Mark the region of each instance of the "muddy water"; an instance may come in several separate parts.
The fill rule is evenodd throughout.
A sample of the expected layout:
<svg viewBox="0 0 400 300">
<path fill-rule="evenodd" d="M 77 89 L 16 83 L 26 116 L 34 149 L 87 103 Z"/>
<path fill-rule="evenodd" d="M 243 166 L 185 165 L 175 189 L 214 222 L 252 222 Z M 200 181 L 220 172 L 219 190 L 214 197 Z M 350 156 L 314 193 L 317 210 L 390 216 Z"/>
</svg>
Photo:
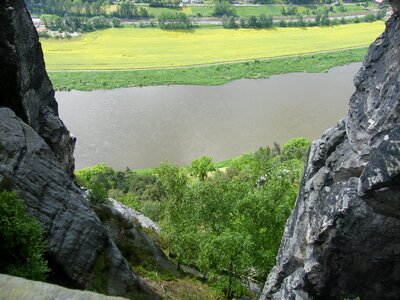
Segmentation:
<svg viewBox="0 0 400 300">
<path fill-rule="evenodd" d="M 155 166 L 165 160 L 181 164 L 187 163 L 201 155 L 209 155 L 217 162 L 275 142 L 284 143 L 290 138 L 302 136 L 313 139 L 320 137 L 323 132 L 346 114 L 348 101 L 354 90 L 353 77 L 361 65 L 357 63 L 341 67 L 334 68 L 327 73 L 317 74 L 297 73 L 273 76 L 269 79 L 255 80 L 240 80 L 216 87 L 198 86 L 168 86 L 99 90 L 91 92 L 58 92 L 56 96 L 59 103 L 60 115 L 72 133 L 78 138 L 75 154 L 77 169 L 103 162 L 118 169 L 131 168 L 145 168 Z"/>
</svg>

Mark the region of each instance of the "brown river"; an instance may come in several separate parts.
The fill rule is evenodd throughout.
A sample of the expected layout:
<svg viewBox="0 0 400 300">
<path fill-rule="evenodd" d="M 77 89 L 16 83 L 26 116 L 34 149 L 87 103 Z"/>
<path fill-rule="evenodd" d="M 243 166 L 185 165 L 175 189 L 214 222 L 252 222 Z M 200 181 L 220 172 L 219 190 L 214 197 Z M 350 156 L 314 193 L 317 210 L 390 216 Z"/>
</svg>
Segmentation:
<svg viewBox="0 0 400 300">
<path fill-rule="evenodd" d="M 296 73 L 272 76 L 268 79 L 252 80 L 239 80 L 220 86 L 165 86 L 129 88 L 88 92 L 73 91 L 56 93 L 61 117 L 73 135 L 77 137 L 75 156 L 77 169 L 97 164 L 103 162 L 117 169 L 131 168 L 138 169 L 156 166 L 166 160 L 180 164 L 185 164 L 196 158 L 205 155 L 211 156 L 216 161 L 224 160 L 275 142 L 284 143 L 290 138 L 302 136 L 312 139 L 319 138 L 327 128 L 331 127 L 346 114 L 348 101 L 354 90 L 353 79 L 361 64 L 356 63 L 345 66 L 333 68 L 329 72 L 320 74 Z"/>
</svg>

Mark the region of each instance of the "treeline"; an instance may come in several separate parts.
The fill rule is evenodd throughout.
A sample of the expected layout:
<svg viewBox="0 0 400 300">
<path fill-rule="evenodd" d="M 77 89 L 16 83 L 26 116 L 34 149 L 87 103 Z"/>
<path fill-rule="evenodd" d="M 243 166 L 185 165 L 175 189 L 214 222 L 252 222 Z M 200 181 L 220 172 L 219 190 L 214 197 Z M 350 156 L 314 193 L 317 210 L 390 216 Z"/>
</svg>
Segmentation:
<svg viewBox="0 0 400 300">
<path fill-rule="evenodd" d="M 72 17 L 60 17 L 56 15 L 52 15 L 46 14 L 39 17 L 48 30 L 66 33 L 81 32 L 89 32 L 101 29 L 114 27 L 115 28 L 121 26 L 121 20 L 114 17 L 109 19 L 103 16 L 97 16 L 92 18 L 71 16 Z M 185 29 L 185 30 L 193 28 L 193 24 L 187 16 L 183 13 L 177 12 L 178 13 L 166 12 L 160 15 L 157 19 L 157 23 L 153 22 L 147 24 L 143 23 L 138 26 L 143 27 L 158 27 L 162 29 Z M 47 37 L 50 35 L 41 31 L 41 37 Z"/>
<path fill-rule="evenodd" d="M 39 17 L 48 30 L 54 31 L 71 33 L 74 32 L 89 32 L 101 29 L 113 27 L 120 27 L 121 24 L 120 19 L 116 18 L 108 19 L 103 16 L 98 16 L 90 18 L 84 17 L 78 17 L 74 16 L 68 17 L 60 17 L 56 15 L 42 15 Z"/>
<path fill-rule="evenodd" d="M 193 27 L 193 23 L 190 20 L 187 15 L 181 12 L 163 12 L 157 19 L 159 28 L 164 29 L 189 29 Z"/>
<path fill-rule="evenodd" d="M 134 18 L 138 17 L 145 18 L 149 17 L 146 7 L 135 6 L 131 1 L 112 4 L 114 3 L 112 1 L 108 1 L 100 0 L 102 1 L 62 0 L 43 0 L 39 1 L 31 1 L 28 5 L 31 12 L 35 14 L 49 14 L 61 16 L 75 16 L 82 17 L 107 16 L 121 18 Z M 115 5 L 115 9 L 111 10 L 111 5 Z"/>
<path fill-rule="evenodd" d="M 298 15 L 291 20 L 281 20 L 275 24 L 271 16 L 266 16 L 262 14 L 259 17 L 253 16 L 246 18 L 241 17 L 239 19 L 233 16 L 229 17 L 225 16 L 222 19 L 222 23 L 224 28 L 234 29 L 239 27 L 244 28 L 270 28 L 274 26 L 279 27 L 298 27 L 321 26 L 326 26 L 344 24 L 366 22 L 372 22 L 378 20 L 382 20 L 386 14 L 386 10 L 382 10 L 377 13 L 373 14 L 369 14 L 362 17 L 336 18 L 330 19 L 328 13 L 318 13 L 314 20 L 309 20 L 305 19 L 303 15 Z"/>
<path fill-rule="evenodd" d="M 217 167 L 208 156 L 199 158 L 186 167 L 181 167 L 164 162 L 157 168 L 140 173 L 129 171 L 119 172 L 103 165 L 75 172 L 78 182 L 89 189 L 89 200 L 93 204 L 100 202 L 107 202 L 108 195 L 140 211 L 161 225 L 160 243 L 168 255 L 176 261 L 178 269 L 184 264 L 193 266 L 207 276 L 209 284 L 213 286 L 227 299 L 242 296 L 245 292 L 243 285 L 250 277 L 262 283 L 274 264 L 285 224 L 294 204 L 310 142 L 302 137 L 290 141 L 281 147 L 277 144 L 273 148 L 265 147 L 253 153 L 248 153 Z"/>
</svg>

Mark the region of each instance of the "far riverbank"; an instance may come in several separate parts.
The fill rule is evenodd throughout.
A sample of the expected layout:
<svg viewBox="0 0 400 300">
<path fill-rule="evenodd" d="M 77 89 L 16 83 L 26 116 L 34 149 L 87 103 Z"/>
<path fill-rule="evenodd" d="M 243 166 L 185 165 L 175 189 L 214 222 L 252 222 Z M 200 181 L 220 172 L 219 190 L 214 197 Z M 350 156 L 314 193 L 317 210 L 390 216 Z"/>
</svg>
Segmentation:
<svg viewBox="0 0 400 300">
<path fill-rule="evenodd" d="M 170 68 L 130 70 L 82 71 L 48 71 L 50 78 L 56 90 L 73 90 L 88 91 L 132 87 L 170 85 L 197 85 L 212 86 L 221 85 L 239 79 L 255 79 L 266 78 L 272 75 L 284 74 L 298 72 L 314 73 L 325 72 L 334 67 L 356 62 L 361 62 L 364 58 L 367 50 L 366 46 L 365 48 L 360 48 L 340 50 L 266 59 L 256 59 L 246 61 L 205 65 L 193 66 L 177 68 Z"/>
</svg>

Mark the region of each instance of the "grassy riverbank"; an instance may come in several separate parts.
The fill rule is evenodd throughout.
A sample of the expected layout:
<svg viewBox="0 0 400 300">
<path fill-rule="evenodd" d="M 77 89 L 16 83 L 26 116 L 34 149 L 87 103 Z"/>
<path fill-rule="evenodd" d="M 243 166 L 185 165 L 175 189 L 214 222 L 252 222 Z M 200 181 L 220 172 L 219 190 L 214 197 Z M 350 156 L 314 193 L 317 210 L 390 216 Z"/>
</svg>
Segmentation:
<svg viewBox="0 0 400 300">
<path fill-rule="evenodd" d="M 323 72 L 328 70 L 333 67 L 362 61 L 368 48 L 360 48 L 358 49 L 344 50 L 325 53 L 312 54 L 262 60 L 253 60 L 248 62 L 238 63 L 231 63 L 199 67 L 175 68 L 168 69 L 150 70 L 108 71 L 72 72 L 49 72 L 49 75 L 56 89 L 71 89 L 87 91 L 98 89 L 107 89 L 137 86 L 172 85 L 220 85 L 235 80 L 243 78 L 255 79 L 260 78 L 265 78 L 272 75 L 289 73 L 294 72 Z"/>
</svg>

